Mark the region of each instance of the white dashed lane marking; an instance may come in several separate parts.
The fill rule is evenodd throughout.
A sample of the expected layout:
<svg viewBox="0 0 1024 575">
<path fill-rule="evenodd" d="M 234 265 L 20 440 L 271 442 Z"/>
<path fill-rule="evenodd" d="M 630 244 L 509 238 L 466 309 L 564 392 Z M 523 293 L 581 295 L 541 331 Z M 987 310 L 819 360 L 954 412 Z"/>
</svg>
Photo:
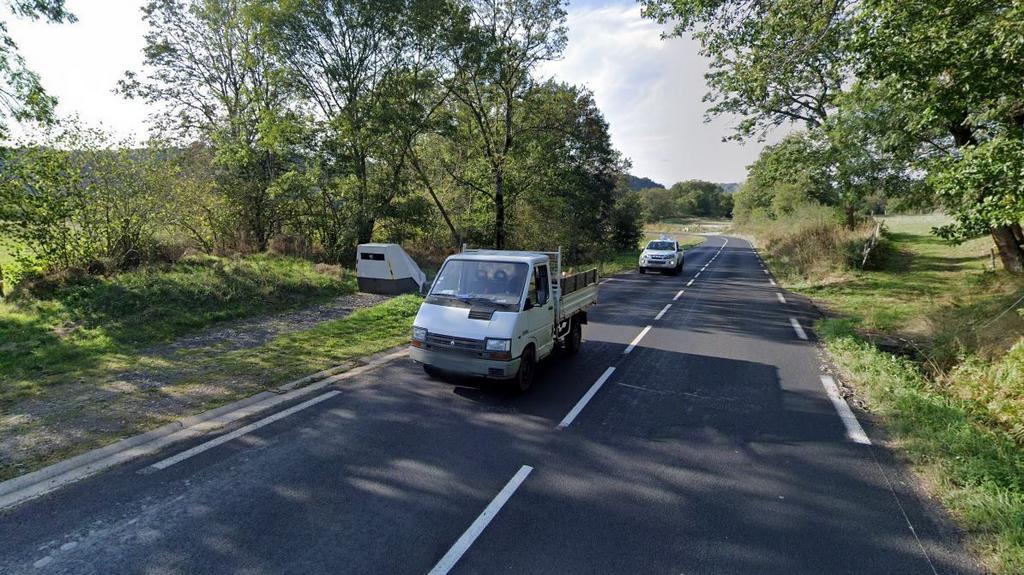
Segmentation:
<svg viewBox="0 0 1024 575">
<path fill-rule="evenodd" d="M 827 393 L 846 429 L 847 437 L 853 442 L 866 445 L 872 445 L 870 441 L 856 417 L 847 403 L 841 395 L 833 378 L 823 374 L 821 381 Z"/>
<path fill-rule="evenodd" d="M 242 436 L 335 396 L 339 395 L 340 391 L 331 391 L 260 420 L 196 446 L 171 457 L 157 462 L 150 466 L 155 469 L 162 470 L 201 453 Z"/>
<path fill-rule="evenodd" d="M 447 575 L 507 502 L 527 477 L 533 471 L 532 467 L 524 465 L 520 469 L 487 506 L 484 510 L 434 567 L 428 575 Z"/>
<path fill-rule="evenodd" d="M 564 429 L 571 425 L 574 420 L 599 390 L 615 371 L 615 367 L 608 367 L 599 378 L 576 404 L 557 426 L 558 429 Z"/>
<path fill-rule="evenodd" d="M 790 323 L 795 331 L 798 337 L 802 340 L 807 340 L 808 336 L 799 322 L 796 318 L 790 318 Z"/>
<path fill-rule="evenodd" d="M 639 343 L 645 335 L 649 332 L 652 327 L 650 325 L 645 327 L 627 347 L 622 354 L 629 354 Z"/>
</svg>

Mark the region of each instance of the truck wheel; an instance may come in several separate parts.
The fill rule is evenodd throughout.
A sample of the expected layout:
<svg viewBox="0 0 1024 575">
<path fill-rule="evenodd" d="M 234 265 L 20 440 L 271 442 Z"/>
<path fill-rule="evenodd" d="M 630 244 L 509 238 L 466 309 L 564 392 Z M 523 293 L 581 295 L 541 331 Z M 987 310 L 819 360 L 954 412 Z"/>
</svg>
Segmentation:
<svg viewBox="0 0 1024 575">
<path fill-rule="evenodd" d="M 534 349 L 532 346 L 524 349 L 521 359 L 519 369 L 515 377 L 512 382 L 518 392 L 523 392 L 529 390 L 532 385 L 536 368 L 536 362 Z"/>
<path fill-rule="evenodd" d="M 582 329 L 581 324 L 574 317 L 571 321 L 571 325 L 570 330 L 566 337 L 564 348 L 567 355 L 574 355 L 578 353 L 581 347 L 582 333 Z"/>
<path fill-rule="evenodd" d="M 639 267 L 638 270 L 640 274 L 644 274 L 646 273 L 646 269 L 642 267 Z"/>
<path fill-rule="evenodd" d="M 443 373 L 435 367 L 428 365 L 422 365 L 424 371 L 430 378 L 439 380 L 443 378 Z"/>
</svg>

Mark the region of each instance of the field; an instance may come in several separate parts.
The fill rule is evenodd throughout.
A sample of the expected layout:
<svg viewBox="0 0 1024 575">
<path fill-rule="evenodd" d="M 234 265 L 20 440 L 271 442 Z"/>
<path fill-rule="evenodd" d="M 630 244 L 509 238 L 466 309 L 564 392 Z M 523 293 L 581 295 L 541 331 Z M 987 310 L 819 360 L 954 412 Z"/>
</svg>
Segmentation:
<svg viewBox="0 0 1024 575">
<path fill-rule="evenodd" d="M 988 237 L 953 246 L 930 234 L 931 228 L 947 221 L 941 216 L 903 216 L 884 219 L 888 231 L 872 270 L 847 270 L 794 282 L 790 287 L 814 298 L 831 316 L 819 322 L 817 332 L 867 410 L 883 420 L 893 445 L 908 457 L 933 493 L 944 502 L 967 532 L 970 544 L 996 573 L 1024 573 L 1024 325 L 1020 312 L 1024 280 L 993 268 Z"/>
</svg>

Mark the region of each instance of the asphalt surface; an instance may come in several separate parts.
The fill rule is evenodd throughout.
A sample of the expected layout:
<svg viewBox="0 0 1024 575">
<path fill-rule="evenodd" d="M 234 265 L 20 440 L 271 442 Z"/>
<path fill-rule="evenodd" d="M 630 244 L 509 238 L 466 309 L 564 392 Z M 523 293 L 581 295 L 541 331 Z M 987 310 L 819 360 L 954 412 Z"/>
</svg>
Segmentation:
<svg viewBox="0 0 1024 575">
<path fill-rule="evenodd" d="M 472 379 L 444 382 L 428 379 L 412 361 L 402 360 L 349 382 L 263 426 L 265 415 L 239 425 L 231 439 L 212 446 L 208 436 L 67 487 L 0 515 L 0 573 L 387 573 L 736 573 L 977 573 L 941 512 L 917 494 L 903 469 L 883 447 L 855 442 L 821 383 L 823 367 L 810 330 L 815 310 L 804 300 L 778 290 L 745 240 L 712 236 L 703 245 L 688 252 L 683 276 L 625 274 L 603 284 L 579 355 L 544 362 L 533 390 L 522 396 Z M 856 413 L 869 438 L 877 434 L 863 414 Z M 795 318 L 809 339 L 802 339 L 792 324 Z"/>
</svg>

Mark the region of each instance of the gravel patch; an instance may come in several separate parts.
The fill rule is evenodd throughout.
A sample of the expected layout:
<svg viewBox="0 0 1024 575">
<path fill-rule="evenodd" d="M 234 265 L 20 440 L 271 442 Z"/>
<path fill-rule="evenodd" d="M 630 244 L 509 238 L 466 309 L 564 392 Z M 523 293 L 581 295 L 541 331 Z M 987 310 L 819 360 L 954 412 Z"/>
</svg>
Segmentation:
<svg viewBox="0 0 1024 575">
<path fill-rule="evenodd" d="M 137 368 L 113 373 L 99 381 L 74 381 L 55 387 L 42 398 L 32 398 L 16 404 L 0 416 L 0 478 L 27 472 L 29 463 L 72 449 L 77 444 L 88 444 L 107 438 L 129 435 L 143 428 L 175 420 L 203 410 L 213 403 L 262 389 L 250 382 L 218 381 L 214 383 L 173 387 L 184 375 L 195 374 L 189 367 L 227 352 L 259 347 L 280 336 L 310 329 L 322 323 L 343 318 L 354 312 L 387 301 L 386 296 L 357 293 L 297 311 L 231 322 L 139 351 Z"/>
</svg>

